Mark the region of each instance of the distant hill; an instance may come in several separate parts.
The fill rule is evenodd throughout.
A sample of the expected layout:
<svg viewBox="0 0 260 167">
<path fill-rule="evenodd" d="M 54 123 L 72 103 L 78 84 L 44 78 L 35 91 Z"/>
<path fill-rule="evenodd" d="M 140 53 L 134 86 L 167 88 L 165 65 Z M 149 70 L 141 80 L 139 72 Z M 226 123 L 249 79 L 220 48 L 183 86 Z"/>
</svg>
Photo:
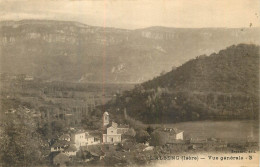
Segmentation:
<svg viewBox="0 0 260 167">
<path fill-rule="evenodd" d="M 202 28 L 198 29 L 180 28 L 152 27 L 134 30 L 129 30 L 113 28 L 107 28 L 91 26 L 76 22 L 41 20 L 23 20 L 21 21 L 4 21 L 0 22 L 0 63 L 2 73 L 26 74 L 41 78 L 50 81 L 56 80 L 60 81 L 81 82 L 96 82 L 123 83 L 140 83 L 151 79 L 164 71 L 169 71 L 173 68 L 199 55 L 217 52 L 221 49 L 234 44 L 245 43 L 260 44 L 260 28 L 244 28 L 238 29 L 216 28 Z"/>
<path fill-rule="evenodd" d="M 258 119 L 259 113 L 259 65 L 260 47 L 256 45 L 239 44 L 231 46 L 223 50 L 218 53 L 214 53 L 209 56 L 200 56 L 187 62 L 181 66 L 169 72 L 137 86 L 131 91 L 124 92 L 124 94 L 120 95 L 106 106 L 110 112 L 121 111 L 126 107 L 128 115 L 148 123 L 173 122 L 209 119 Z M 116 112 L 119 114 L 124 112 Z"/>
</svg>

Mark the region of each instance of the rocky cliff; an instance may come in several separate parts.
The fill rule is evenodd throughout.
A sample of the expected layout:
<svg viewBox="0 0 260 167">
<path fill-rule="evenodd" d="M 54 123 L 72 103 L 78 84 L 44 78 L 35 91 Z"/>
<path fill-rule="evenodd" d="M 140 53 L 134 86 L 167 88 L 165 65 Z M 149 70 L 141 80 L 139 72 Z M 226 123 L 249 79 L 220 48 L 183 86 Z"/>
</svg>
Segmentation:
<svg viewBox="0 0 260 167">
<path fill-rule="evenodd" d="M 143 29 L 129 30 L 112 28 L 96 27 L 74 22 L 42 20 L 24 20 L 20 21 L 6 21 L 0 22 L 0 47 L 1 73 L 27 74 L 47 80 L 54 80 L 80 82 L 118 82 L 122 83 L 131 82 L 142 82 L 152 78 L 158 75 L 163 71 L 169 71 L 173 68 L 194 57 L 203 54 L 207 54 L 219 51 L 220 49 L 233 44 L 242 43 L 251 43 L 260 44 L 260 28 L 231 29 L 219 28 L 195 29 L 169 28 L 161 27 L 152 27 Z"/>
</svg>

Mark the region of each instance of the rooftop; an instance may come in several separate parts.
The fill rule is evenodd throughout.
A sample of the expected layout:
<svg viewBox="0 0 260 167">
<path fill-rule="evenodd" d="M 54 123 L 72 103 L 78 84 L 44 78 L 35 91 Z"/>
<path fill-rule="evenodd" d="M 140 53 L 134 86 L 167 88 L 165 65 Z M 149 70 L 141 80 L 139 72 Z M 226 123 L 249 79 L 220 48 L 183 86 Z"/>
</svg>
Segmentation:
<svg viewBox="0 0 260 167">
<path fill-rule="evenodd" d="M 54 147 L 63 147 L 71 145 L 70 144 L 68 141 L 64 140 L 59 140 L 61 141 L 57 141 L 51 146 Z"/>
<path fill-rule="evenodd" d="M 172 133 L 173 134 L 177 134 L 185 131 L 181 130 L 180 130 L 176 128 L 164 128 L 163 131 Z"/>
<path fill-rule="evenodd" d="M 76 146 L 72 145 L 71 145 L 64 151 L 70 151 L 68 152 L 72 151 L 75 152 L 73 151 L 77 151 Z"/>
<path fill-rule="evenodd" d="M 88 134 L 87 135 L 86 133 L 85 138 L 93 138 L 93 136 Z"/>
<path fill-rule="evenodd" d="M 118 124 L 114 122 L 112 122 L 112 126 L 113 128 L 117 128 L 118 126 Z"/>
<path fill-rule="evenodd" d="M 120 128 L 129 128 L 129 125 L 121 124 L 117 127 Z"/>
<path fill-rule="evenodd" d="M 64 134 L 59 137 L 61 139 L 66 138 L 70 138 L 70 135 L 68 134 Z"/>
<path fill-rule="evenodd" d="M 78 130 L 72 134 L 76 135 L 74 134 L 80 134 L 84 133 L 88 134 L 88 132 L 84 130 Z"/>
</svg>

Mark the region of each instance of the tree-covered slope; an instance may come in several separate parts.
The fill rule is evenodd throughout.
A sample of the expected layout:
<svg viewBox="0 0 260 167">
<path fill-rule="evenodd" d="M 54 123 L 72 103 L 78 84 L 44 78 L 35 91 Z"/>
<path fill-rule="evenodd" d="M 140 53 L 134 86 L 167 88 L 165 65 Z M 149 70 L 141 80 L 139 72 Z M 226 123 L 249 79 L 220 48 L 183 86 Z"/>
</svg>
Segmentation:
<svg viewBox="0 0 260 167">
<path fill-rule="evenodd" d="M 240 45 L 228 47 L 227 49 L 221 50 L 218 54 L 214 53 L 209 56 L 203 55 L 189 61 L 178 68 L 164 75 L 158 77 L 153 80 L 146 82 L 142 85 L 147 89 L 155 87 L 167 87 L 175 90 L 190 91 L 203 91 L 201 92 L 209 91 L 227 93 L 243 92 L 246 93 L 254 94 L 258 87 L 259 63 L 259 47 L 254 45 L 250 45 L 240 44 Z"/>
<path fill-rule="evenodd" d="M 145 122 L 171 122 L 206 119 L 241 119 L 258 118 L 259 104 L 259 46 L 243 44 L 235 45 L 231 46 L 217 53 L 212 54 L 209 56 L 200 56 L 187 62 L 181 66 L 165 74 L 137 86 L 134 90 L 126 92 L 122 95 L 118 96 L 114 101 L 108 104 L 108 108 L 112 111 L 116 108 L 122 109 L 126 106 L 129 115 Z"/>
</svg>

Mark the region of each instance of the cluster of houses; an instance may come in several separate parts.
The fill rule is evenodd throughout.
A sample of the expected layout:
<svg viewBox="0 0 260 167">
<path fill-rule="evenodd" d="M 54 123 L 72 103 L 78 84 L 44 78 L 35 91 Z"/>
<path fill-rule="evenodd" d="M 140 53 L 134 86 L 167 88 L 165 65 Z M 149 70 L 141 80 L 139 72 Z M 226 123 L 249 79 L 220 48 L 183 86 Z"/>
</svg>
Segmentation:
<svg viewBox="0 0 260 167">
<path fill-rule="evenodd" d="M 91 153 L 90 154 L 96 157 L 100 158 L 104 156 L 104 153 L 99 145 L 104 144 L 117 144 L 122 142 L 122 135 L 129 131 L 129 125 L 118 125 L 116 122 L 110 121 L 109 115 L 108 111 L 103 114 L 103 127 L 100 129 L 104 129 L 102 136 L 102 142 L 101 140 L 101 136 L 84 130 L 79 130 L 74 132 L 70 134 L 65 134 L 61 135 L 55 143 L 51 145 L 51 153 L 56 153 L 53 159 L 53 163 L 57 165 L 58 164 L 65 163 L 61 161 L 67 161 L 74 156 L 76 156 L 76 154 L 82 147 Z M 183 140 L 183 131 L 173 128 L 165 128 L 161 130 L 166 134 L 169 141 L 176 140 Z"/>
<path fill-rule="evenodd" d="M 88 150 L 92 151 L 90 146 L 97 145 L 97 147 L 101 144 L 116 144 L 121 142 L 121 135 L 128 131 L 129 127 L 128 125 L 118 125 L 118 124 L 114 122 L 110 122 L 108 112 L 103 113 L 103 128 L 107 130 L 106 131 L 103 135 L 103 139 L 102 143 L 99 135 L 91 134 L 91 133 L 84 130 L 79 130 L 70 134 L 64 134 L 59 137 L 55 142 L 55 143 L 51 145 L 51 152 L 54 153 L 58 153 L 53 159 L 53 163 L 56 164 L 60 164 L 61 159 L 64 160 L 68 160 L 70 156 L 71 157 L 76 156 L 76 153 L 83 147 L 89 148 Z M 93 152 L 93 156 L 98 156 L 97 153 Z"/>
<path fill-rule="evenodd" d="M 97 136 L 94 136 L 89 133 L 89 132 L 81 130 L 71 134 L 64 134 L 60 136 L 58 140 L 53 144 L 51 146 L 51 152 L 58 152 L 67 156 L 70 157 L 76 156 L 76 154 L 80 149 L 80 148 L 84 146 L 97 145 L 101 143 L 100 140 L 101 139 Z M 55 162 L 55 157 L 54 160 Z"/>
<path fill-rule="evenodd" d="M 91 145 L 97 145 L 101 143 L 100 140 L 100 138 L 95 136 L 95 137 L 88 132 L 86 131 L 81 130 L 70 134 L 64 134 L 59 137 L 58 140 L 56 140 L 54 144 L 51 145 L 51 154 L 56 156 L 53 157 L 53 163 L 57 165 L 60 164 L 61 164 L 70 160 L 70 158 L 75 157 L 77 153 L 80 149 L 82 147 L 88 147 Z M 93 152 L 93 155 L 98 156 L 97 154 Z"/>
</svg>

